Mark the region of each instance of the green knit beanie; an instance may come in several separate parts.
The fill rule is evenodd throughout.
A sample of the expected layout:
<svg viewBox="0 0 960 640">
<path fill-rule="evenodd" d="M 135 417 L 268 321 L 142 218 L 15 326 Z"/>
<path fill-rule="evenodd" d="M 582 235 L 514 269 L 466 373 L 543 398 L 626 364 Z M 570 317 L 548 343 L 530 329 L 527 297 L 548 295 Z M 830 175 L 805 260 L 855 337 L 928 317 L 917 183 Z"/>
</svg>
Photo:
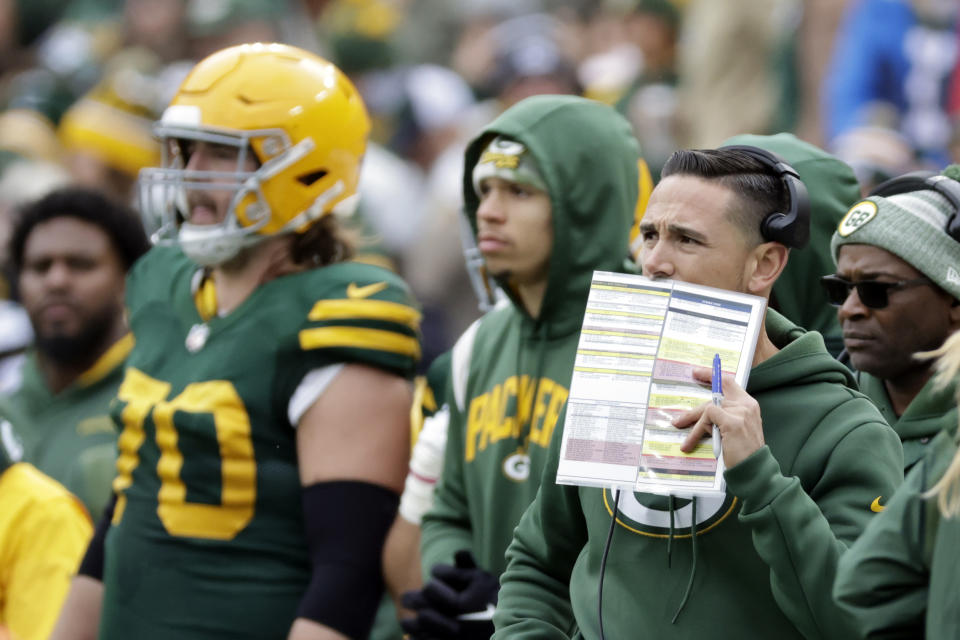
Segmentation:
<svg viewBox="0 0 960 640">
<path fill-rule="evenodd" d="M 861 244 L 879 247 L 897 256 L 922 273 L 956 299 L 960 300 L 960 243 L 949 236 L 945 230 L 948 221 L 956 212 L 947 199 L 933 190 L 919 190 L 887 197 L 871 196 L 854 204 L 840 222 L 831 240 L 831 252 L 836 263 L 840 247 L 849 244 Z M 952 166 L 943 173 L 955 180 L 960 173 L 960 167 Z"/>
<path fill-rule="evenodd" d="M 522 143 L 498 135 L 488 145 L 480 157 L 473 170 L 472 176 L 475 193 L 480 194 L 480 183 L 485 179 L 491 177 L 498 177 L 508 181 L 531 186 L 542 191 L 548 192 L 548 188 L 538 168 L 535 160 Z"/>
</svg>

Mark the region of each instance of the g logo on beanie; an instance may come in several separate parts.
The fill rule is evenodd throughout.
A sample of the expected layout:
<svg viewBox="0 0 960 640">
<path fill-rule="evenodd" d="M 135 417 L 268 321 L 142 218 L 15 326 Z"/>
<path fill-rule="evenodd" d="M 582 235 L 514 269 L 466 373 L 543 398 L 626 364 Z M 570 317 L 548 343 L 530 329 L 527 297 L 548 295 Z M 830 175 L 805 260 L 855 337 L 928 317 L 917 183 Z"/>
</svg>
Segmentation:
<svg viewBox="0 0 960 640">
<path fill-rule="evenodd" d="M 842 237 L 848 236 L 855 231 L 874 218 L 878 212 L 878 206 L 873 202 L 868 200 L 864 200 L 855 204 L 847 213 L 838 225 L 837 233 Z"/>
<path fill-rule="evenodd" d="M 960 301 L 960 244 L 947 233 L 947 224 L 956 209 L 946 197 L 934 190 L 922 186 L 918 189 L 896 193 L 888 196 L 872 195 L 854 205 L 842 219 L 831 240 L 831 252 L 836 264 L 840 249 L 847 244 L 858 244 L 878 247 L 901 259 L 919 271 L 954 298 Z"/>
<path fill-rule="evenodd" d="M 491 177 L 497 177 L 508 181 L 532 186 L 543 191 L 548 191 L 547 186 L 536 165 L 535 161 L 524 145 L 519 142 L 502 137 L 497 135 L 489 144 L 483 152 L 473 170 L 472 179 L 475 192 L 479 195 L 480 191 L 480 183 L 485 179 Z"/>
</svg>

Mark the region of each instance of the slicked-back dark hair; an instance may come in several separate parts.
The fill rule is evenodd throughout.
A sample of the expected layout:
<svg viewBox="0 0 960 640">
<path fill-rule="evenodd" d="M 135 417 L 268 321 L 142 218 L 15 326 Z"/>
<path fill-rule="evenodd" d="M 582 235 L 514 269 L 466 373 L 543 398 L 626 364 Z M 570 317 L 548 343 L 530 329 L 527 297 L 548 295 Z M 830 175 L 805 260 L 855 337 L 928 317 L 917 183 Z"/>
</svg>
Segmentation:
<svg viewBox="0 0 960 640">
<path fill-rule="evenodd" d="M 16 279 L 22 269 L 25 245 L 30 234 L 37 225 L 62 217 L 72 217 L 99 227 L 106 233 L 126 270 L 151 247 L 145 234 L 138 215 L 130 209 L 109 198 L 99 191 L 84 187 L 70 186 L 52 191 L 46 195 L 21 207 L 16 217 L 9 244 L 9 256 Z"/>
<path fill-rule="evenodd" d="M 780 177 L 773 173 L 772 169 L 748 153 L 734 149 L 720 148 L 712 149 L 678 150 L 671 155 L 662 169 L 661 176 L 665 178 L 671 175 L 683 175 L 696 177 L 715 182 L 733 192 L 735 198 L 728 212 L 731 222 L 741 229 L 751 246 L 759 245 L 765 241 L 761 232 L 761 224 L 770 213 L 787 211 L 789 207 L 789 194 Z"/>
</svg>

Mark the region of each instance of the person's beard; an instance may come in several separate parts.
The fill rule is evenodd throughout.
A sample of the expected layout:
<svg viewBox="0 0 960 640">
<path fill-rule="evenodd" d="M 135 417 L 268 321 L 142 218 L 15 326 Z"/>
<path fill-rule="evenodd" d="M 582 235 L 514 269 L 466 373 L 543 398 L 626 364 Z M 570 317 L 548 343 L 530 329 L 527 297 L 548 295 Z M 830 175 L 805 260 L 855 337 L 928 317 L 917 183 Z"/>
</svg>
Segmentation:
<svg viewBox="0 0 960 640">
<path fill-rule="evenodd" d="M 37 333 L 35 337 L 35 347 L 42 355 L 61 366 L 73 367 L 91 365 L 107 348 L 106 342 L 114 326 L 115 319 L 122 312 L 113 306 L 109 305 L 102 308 L 85 322 L 78 333 L 70 335 L 58 334 L 48 335 Z"/>
</svg>

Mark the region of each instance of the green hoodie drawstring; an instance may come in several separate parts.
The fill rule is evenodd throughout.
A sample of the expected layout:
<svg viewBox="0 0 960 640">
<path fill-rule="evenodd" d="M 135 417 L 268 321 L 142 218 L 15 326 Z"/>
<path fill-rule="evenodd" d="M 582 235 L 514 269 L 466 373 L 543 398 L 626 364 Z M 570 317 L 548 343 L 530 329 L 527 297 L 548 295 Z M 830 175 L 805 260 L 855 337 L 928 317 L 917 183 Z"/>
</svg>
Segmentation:
<svg viewBox="0 0 960 640">
<path fill-rule="evenodd" d="M 529 438 L 533 420 L 533 405 L 539 392 L 547 344 L 547 340 L 542 334 L 539 326 L 535 324 L 533 335 L 537 338 L 539 346 L 536 365 L 534 371 L 534 379 L 536 383 L 531 397 L 522 399 L 525 403 L 529 403 L 531 409 L 527 412 L 528 420 L 524 432 L 518 434 L 519 442 L 518 450 L 527 455 L 529 444 Z M 523 367 L 522 365 L 523 339 L 518 342 L 517 357 L 517 370 L 516 375 L 518 382 L 521 380 Z M 517 416 L 522 414 L 521 408 L 518 403 L 517 410 Z"/>
<path fill-rule="evenodd" d="M 539 347 L 537 357 L 537 361 L 535 369 L 536 383 L 534 390 L 533 396 L 529 402 L 535 403 L 541 384 L 545 358 L 547 341 L 543 335 L 542 329 L 536 332 L 539 343 Z M 534 408 L 532 405 L 528 416 L 528 423 L 526 436 L 523 444 L 525 453 L 529 446 L 530 431 L 533 423 L 533 414 Z"/>
<path fill-rule="evenodd" d="M 671 624 L 675 624 L 680 614 L 685 607 L 691 594 L 696 572 L 697 562 L 697 497 L 692 497 L 692 525 L 691 529 L 692 549 L 692 563 L 690 575 L 688 583 L 680 605 L 672 619 Z"/>
<path fill-rule="evenodd" d="M 539 340 L 539 345 L 538 360 L 536 369 L 536 373 L 539 387 L 539 381 L 540 381 L 544 365 L 545 356 L 547 348 L 547 339 L 543 334 L 542 329 L 538 336 Z M 537 391 L 539 391 L 538 387 Z"/>
</svg>

